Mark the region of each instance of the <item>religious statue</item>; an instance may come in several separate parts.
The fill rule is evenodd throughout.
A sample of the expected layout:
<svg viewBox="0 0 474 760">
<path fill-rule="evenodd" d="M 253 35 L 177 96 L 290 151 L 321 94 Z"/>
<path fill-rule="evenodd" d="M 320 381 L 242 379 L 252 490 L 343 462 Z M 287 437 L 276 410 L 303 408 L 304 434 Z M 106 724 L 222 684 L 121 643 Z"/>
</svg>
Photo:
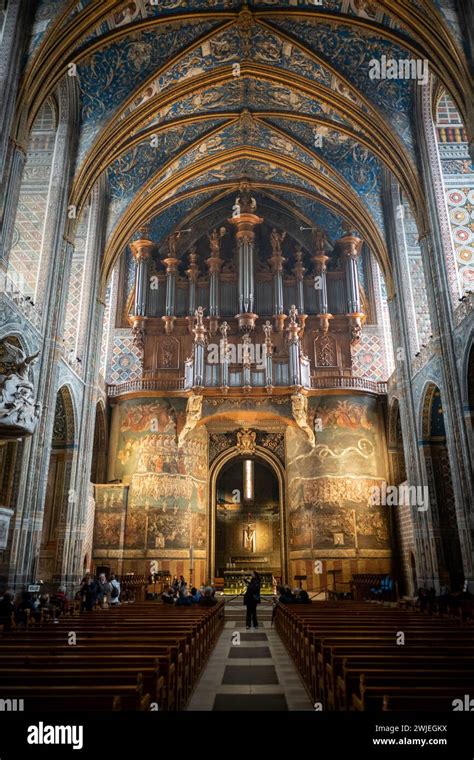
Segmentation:
<svg viewBox="0 0 474 760">
<path fill-rule="evenodd" d="M 272 255 L 274 256 L 278 255 L 279 257 L 282 253 L 281 245 L 286 236 L 286 232 L 278 232 L 276 228 L 273 228 L 270 237 L 270 242 L 272 250 Z"/>
<path fill-rule="evenodd" d="M 273 330 L 273 326 L 269 320 L 268 321 L 267 319 L 262 328 L 265 336 L 265 342 L 267 343 L 271 343 L 271 338 Z"/>
<path fill-rule="evenodd" d="M 250 366 L 251 364 L 253 346 L 251 338 L 249 334 L 245 333 L 242 338 L 242 364 L 245 366 Z"/>
<path fill-rule="evenodd" d="M 196 426 L 201 417 L 202 409 L 203 396 L 193 394 L 187 399 L 186 416 L 186 422 L 179 436 L 178 442 L 178 446 L 182 446 L 186 438 L 189 434 Z"/>
<path fill-rule="evenodd" d="M 254 553 L 256 550 L 256 530 L 254 524 L 248 524 L 243 533 L 243 549 Z"/>
<path fill-rule="evenodd" d="M 208 236 L 210 243 L 210 252 L 212 257 L 218 258 L 220 254 L 220 242 L 221 238 L 225 235 L 226 231 L 223 226 L 219 231 L 215 228 Z"/>
<path fill-rule="evenodd" d="M 322 251 L 326 252 L 329 248 L 329 244 L 327 236 L 324 230 L 318 227 L 314 232 L 314 240 L 315 250 L 318 252 Z"/>
<path fill-rule="evenodd" d="M 195 328 L 204 327 L 203 319 L 204 317 L 204 310 L 202 306 L 199 306 L 195 311 L 194 315 L 195 321 Z"/>
<path fill-rule="evenodd" d="M 229 324 L 225 321 L 223 322 L 222 322 L 219 328 L 219 330 L 221 334 L 224 341 L 227 340 L 227 336 L 229 329 Z"/>
<path fill-rule="evenodd" d="M 359 342 L 361 338 L 362 330 L 362 328 L 360 322 L 354 322 L 351 327 L 351 344 L 354 344 Z"/>
<path fill-rule="evenodd" d="M 239 216 L 243 213 L 253 213 L 256 211 L 257 205 L 255 198 L 250 194 L 250 184 L 248 180 L 242 180 L 239 186 L 240 194 L 236 199 L 234 206 L 238 213 L 235 215 Z"/>
<path fill-rule="evenodd" d="M 168 249 L 168 258 L 176 258 L 177 252 L 177 242 L 181 235 L 181 231 L 177 231 L 177 232 L 170 234 L 167 239 Z"/>
<path fill-rule="evenodd" d="M 296 393 L 291 396 L 292 406 L 292 414 L 296 423 L 306 434 L 312 447 L 315 447 L 315 436 L 313 431 L 308 423 L 307 419 L 308 399 L 300 393 Z"/>
<path fill-rule="evenodd" d="M 291 305 L 289 312 L 289 315 L 290 323 L 295 324 L 297 324 L 298 312 L 298 310 L 295 305 Z"/>
<path fill-rule="evenodd" d="M 237 432 L 237 447 L 242 455 L 251 454 L 255 453 L 256 447 L 256 433 L 248 428 L 245 428 Z"/>
<path fill-rule="evenodd" d="M 29 377 L 30 367 L 37 359 L 39 352 L 31 356 L 27 357 L 22 349 L 5 340 L 0 343 L 1 350 L 0 357 L 0 438 L 20 437 L 22 435 L 31 435 L 35 431 L 39 418 L 41 407 L 40 403 L 35 403 L 35 388 Z"/>
</svg>

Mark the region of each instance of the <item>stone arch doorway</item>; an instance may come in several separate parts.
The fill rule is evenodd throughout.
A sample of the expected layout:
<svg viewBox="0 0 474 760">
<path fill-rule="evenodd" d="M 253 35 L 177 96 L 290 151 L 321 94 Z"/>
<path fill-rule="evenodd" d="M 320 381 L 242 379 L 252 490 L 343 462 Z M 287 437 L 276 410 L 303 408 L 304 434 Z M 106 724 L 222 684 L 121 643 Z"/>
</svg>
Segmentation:
<svg viewBox="0 0 474 760">
<path fill-rule="evenodd" d="M 255 446 L 251 452 L 243 452 L 235 447 L 222 453 L 214 462 L 210 471 L 209 485 L 210 489 L 208 575 L 211 580 L 225 571 L 227 564 L 232 562 L 236 569 L 248 570 L 252 568 L 266 572 L 271 572 L 284 583 L 288 580 L 288 560 L 285 500 L 286 481 L 283 467 L 274 455 L 261 447 Z M 244 493 L 249 476 L 253 478 L 253 493 Z M 250 462 L 250 466 L 243 463 Z M 235 488 L 230 487 L 235 483 Z"/>
<path fill-rule="evenodd" d="M 72 512 L 75 505 L 75 496 L 71 488 L 71 478 L 75 446 L 75 424 L 72 398 L 69 390 L 65 385 L 57 392 L 53 430 L 52 445 L 49 465 L 41 546 L 38 570 L 38 577 L 44 580 L 59 582 L 67 575 L 66 559 L 68 555 L 68 542 Z"/>
<path fill-rule="evenodd" d="M 423 451 L 430 495 L 430 508 L 438 562 L 440 584 L 447 583 L 453 590 L 459 588 L 463 579 L 463 567 L 456 513 L 456 508 L 447 443 L 441 392 L 436 384 L 430 384 L 425 391 L 422 422 L 423 444 Z"/>
</svg>

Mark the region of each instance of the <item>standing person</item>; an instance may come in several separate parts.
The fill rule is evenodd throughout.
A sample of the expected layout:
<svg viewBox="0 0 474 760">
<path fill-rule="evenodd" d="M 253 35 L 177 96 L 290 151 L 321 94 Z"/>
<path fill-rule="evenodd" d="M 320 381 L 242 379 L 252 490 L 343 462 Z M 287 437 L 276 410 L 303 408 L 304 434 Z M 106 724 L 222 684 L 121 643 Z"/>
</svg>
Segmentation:
<svg viewBox="0 0 474 760">
<path fill-rule="evenodd" d="M 92 611 L 95 605 L 96 599 L 97 598 L 96 583 L 90 572 L 87 572 L 80 584 L 79 596 L 81 600 L 81 612 L 86 611 Z"/>
<path fill-rule="evenodd" d="M 13 598 L 13 594 L 6 592 L 0 602 L 0 625 L 3 625 L 3 632 L 8 634 L 11 630 L 12 626 L 12 621 L 14 610 Z"/>
<path fill-rule="evenodd" d="M 260 603 L 260 589 L 261 583 L 259 574 L 255 571 L 253 571 L 252 577 L 247 587 L 247 589 L 244 595 L 244 604 L 247 608 L 246 621 L 246 628 L 250 629 L 252 623 L 254 628 L 258 628 L 257 614 L 256 613 L 258 603 Z"/>
<path fill-rule="evenodd" d="M 98 580 L 96 581 L 97 585 L 97 597 L 101 608 L 105 607 L 104 606 L 104 600 L 107 600 L 107 596 L 109 589 L 109 585 L 105 573 L 100 573 Z"/>
<path fill-rule="evenodd" d="M 120 583 L 113 572 L 110 576 L 109 585 L 109 605 L 115 607 L 120 605 L 120 592 L 121 590 Z"/>
</svg>

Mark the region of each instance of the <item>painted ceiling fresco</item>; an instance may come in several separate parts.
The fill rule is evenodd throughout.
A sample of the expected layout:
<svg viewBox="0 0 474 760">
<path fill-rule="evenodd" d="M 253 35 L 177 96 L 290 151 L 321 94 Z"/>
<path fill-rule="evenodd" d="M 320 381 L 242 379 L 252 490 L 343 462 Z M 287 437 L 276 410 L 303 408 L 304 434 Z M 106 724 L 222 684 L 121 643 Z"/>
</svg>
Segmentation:
<svg viewBox="0 0 474 760">
<path fill-rule="evenodd" d="M 358 218 L 385 238 L 380 185 L 384 166 L 393 172 L 416 207 L 419 156 L 413 120 L 417 82 L 412 79 L 370 78 L 371 60 L 427 57 L 437 70 L 437 40 L 445 38 L 444 62 L 451 56 L 452 71 L 465 65 L 458 42 L 459 32 L 451 0 L 417 0 L 401 3 L 388 0 L 382 6 L 375 0 L 163 0 L 115 0 L 68 2 L 64 0 L 40 0 L 26 63 L 27 80 L 37 57 L 44 60 L 67 38 L 50 72 L 53 81 L 70 61 L 76 64 L 81 118 L 77 169 L 73 198 L 82 206 L 101 173 L 106 173 L 110 202 L 107 231 L 110 246 L 128 218 L 138 219 L 140 204 L 147 207 L 147 218 L 161 239 L 206 199 L 221 196 L 224 188 L 237 187 L 243 176 L 272 193 L 276 203 L 293 205 L 316 224 L 322 224 L 333 239 L 340 235 L 343 223 L 357 206 Z M 32 99 L 45 97 L 30 75 Z"/>
</svg>

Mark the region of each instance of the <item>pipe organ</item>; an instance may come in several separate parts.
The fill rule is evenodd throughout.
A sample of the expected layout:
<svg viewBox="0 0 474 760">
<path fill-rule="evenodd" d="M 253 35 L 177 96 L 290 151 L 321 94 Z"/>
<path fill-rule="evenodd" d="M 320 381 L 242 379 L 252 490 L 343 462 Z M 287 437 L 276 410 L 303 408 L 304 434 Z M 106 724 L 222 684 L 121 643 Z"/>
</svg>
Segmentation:
<svg viewBox="0 0 474 760">
<path fill-rule="evenodd" d="M 290 386 L 297 388 L 321 387 L 323 377 L 350 377 L 352 370 L 351 345 L 359 341 L 365 317 L 361 305 L 358 263 L 363 243 L 354 230 L 346 227 L 341 237 L 331 243 L 323 229 L 313 230 L 311 247 L 304 248 L 290 237 L 287 232 L 265 224 L 265 219 L 256 213 L 256 204 L 247 182 L 242 182 L 239 195 L 225 226 L 211 228 L 202 238 L 200 244 L 180 245 L 180 231 L 169 235 L 161 257 L 147 230 L 138 230 L 130 244 L 135 266 L 135 285 L 130 316 L 135 343 L 143 354 L 143 378 L 170 389 L 213 387 L 224 389 L 261 387 L 270 392 L 273 387 Z M 226 240 L 226 252 L 221 248 Z"/>
</svg>

